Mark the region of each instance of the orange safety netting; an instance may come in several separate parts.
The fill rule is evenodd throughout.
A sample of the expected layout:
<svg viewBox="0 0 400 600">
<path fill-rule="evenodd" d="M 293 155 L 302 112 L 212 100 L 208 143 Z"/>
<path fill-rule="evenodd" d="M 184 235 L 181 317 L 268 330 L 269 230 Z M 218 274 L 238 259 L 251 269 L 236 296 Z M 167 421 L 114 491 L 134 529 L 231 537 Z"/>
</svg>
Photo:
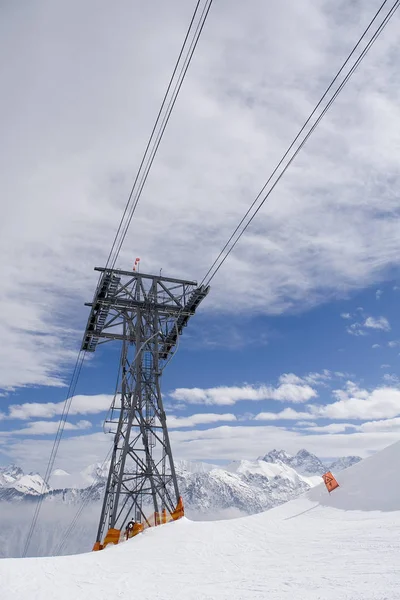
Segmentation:
<svg viewBox="0 0 400 600">
<path fill-rule="evenodd" d="M 134 523 L 133 529 L 122 532 L 118 529 L 109 529 L 103 543 L 97 542 L 94 544 L 93 551 L 101 550 L 109 544 L 116 544 L 125 539 L 129 539 L 136 536 L 147 528 L 156 526 L 178 520 L 184 516 L 184 507 L 182 498 L 180 496 L 175 510 L 171 513 L 167 512 L 165 508 L 163 509 L 161 513 L 155 512 L 145 518 L 144 523 Z"/>
<path fill-rule="evenodd" d="M 333 491 L 335 489 L 339 487 L 339 485 L 335 478 L 329 470 L 328 472 L 323 475 L 322 476 L 323 479 L 327 489 L 329 493 Z"/>
</svg>

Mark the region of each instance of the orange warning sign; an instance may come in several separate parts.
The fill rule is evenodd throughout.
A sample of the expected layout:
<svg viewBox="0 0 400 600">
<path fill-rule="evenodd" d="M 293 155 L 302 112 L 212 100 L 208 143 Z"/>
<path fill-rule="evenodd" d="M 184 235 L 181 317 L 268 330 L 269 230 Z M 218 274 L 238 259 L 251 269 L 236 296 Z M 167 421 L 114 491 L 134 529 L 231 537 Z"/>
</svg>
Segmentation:
<svg viewBox="0 0 400 600">
<path fill-rule="evenodd" d="M 339 485 L 335 478 L 329 470 L 328 472 L 322 475 L 324 482 L 329 493 L 331 492 L 335 489 L 339 487 Z"/>
</svg>

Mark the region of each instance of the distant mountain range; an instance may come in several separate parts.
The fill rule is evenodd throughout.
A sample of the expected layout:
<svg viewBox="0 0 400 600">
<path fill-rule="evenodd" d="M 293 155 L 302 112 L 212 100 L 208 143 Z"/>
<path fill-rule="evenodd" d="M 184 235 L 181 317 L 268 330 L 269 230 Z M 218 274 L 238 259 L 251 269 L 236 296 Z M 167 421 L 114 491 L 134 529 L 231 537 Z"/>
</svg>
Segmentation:
<svg viewBox="0 0 400 600">
<path fill-rule="evenodd" d="M 187 510 L 195 517 L 199 518 L 203 515 L 210 517 L 222 511 L 234 510 L 248 515 L 271 508 L 296 497 L 321 481 L 321 475 L 328 470 L 336 472 L 353 465 L 361 459 L 355 456 L 341 458 L 330 465 L 324 464 L 318 457 L 304 449 L 292 456 L 282 450 L 273 450 L 254 461 L 242 460 L 233 462 L 223 467 L 209 464 L 184 461 L 176 461 L 176 468 L 180 488 Z M 13 465 L 0 468 L 0 500 L 11 502 L 20 501 L 35 501 L 44 489 L 46 499 L 71 504 L 79 503 L 86 494 L 93 481 L 97 481 L 90 493 L 90 501 L 94 502 L 100 499 L 103 492 L 108 469 L 94 463 L 75 477 L 59 469 L 53 472 L 50 482 L 51 488 L 45 485 L 41 476 L 35 473 L 24 474 L 20 467 Z"/>
</svg>

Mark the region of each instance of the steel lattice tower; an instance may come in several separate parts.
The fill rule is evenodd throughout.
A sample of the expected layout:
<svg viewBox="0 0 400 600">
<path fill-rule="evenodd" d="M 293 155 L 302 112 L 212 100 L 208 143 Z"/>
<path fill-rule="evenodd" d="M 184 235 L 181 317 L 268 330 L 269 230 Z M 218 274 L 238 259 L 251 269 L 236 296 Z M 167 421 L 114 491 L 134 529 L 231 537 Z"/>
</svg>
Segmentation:
<svg viewBox="0 0 400 600">
<path fill-rule="evenodd" d="M 95 268 L 102 273 L 92 303 L 87 304 L 91 309 L 82 346 L 83 351 L 94 352 L 98 345 L 114 340 L 120 341 L 122 345 L 118 384 L 107 423 L 114 436 L 114 445 L 96 541 L 99 545 L 106 531 L 121 531 L 128 520 L 133 517 L 138 523 L 157 524 L 158 516 L 174 513 L 180 498 L 163 405 L 160 384 L 162 371 L 174 351 L 183 328 L 208 292 L 209 287 L 199 286 L 194 282 L 114 269 Z"/>
</svg>

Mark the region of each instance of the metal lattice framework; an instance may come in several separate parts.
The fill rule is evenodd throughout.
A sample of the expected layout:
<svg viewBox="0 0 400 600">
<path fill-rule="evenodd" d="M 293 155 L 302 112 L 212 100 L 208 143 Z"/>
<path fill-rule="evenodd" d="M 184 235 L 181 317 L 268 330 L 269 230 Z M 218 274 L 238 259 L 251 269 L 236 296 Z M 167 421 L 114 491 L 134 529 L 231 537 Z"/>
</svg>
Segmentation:
<svg viewBox="0 0 400 600">
<path fill-rule="evenodd" d="M 91 309 L 81 350 L 93 353 L 98 345 L 114 340 L 122 342 L 121 358 L 117 389 L 107 422 L 110 430 L 114 435 L 114 445 L 96 541 L 101 542 L 105 531 L 112 529 L 121 530 L 130 517 L 140 523 L 148 523 L 149 514 L 174 513 L 179 499 L 179 493 L 160 388 L 160 380 L 162 371 L 172 354 L 184 327 L 208 292 L 209 287 L 199 286 L 195 282 L 114 269 L 95 268 L 102 273 L 92 304 L 87 304 Z"/>
</svg>

